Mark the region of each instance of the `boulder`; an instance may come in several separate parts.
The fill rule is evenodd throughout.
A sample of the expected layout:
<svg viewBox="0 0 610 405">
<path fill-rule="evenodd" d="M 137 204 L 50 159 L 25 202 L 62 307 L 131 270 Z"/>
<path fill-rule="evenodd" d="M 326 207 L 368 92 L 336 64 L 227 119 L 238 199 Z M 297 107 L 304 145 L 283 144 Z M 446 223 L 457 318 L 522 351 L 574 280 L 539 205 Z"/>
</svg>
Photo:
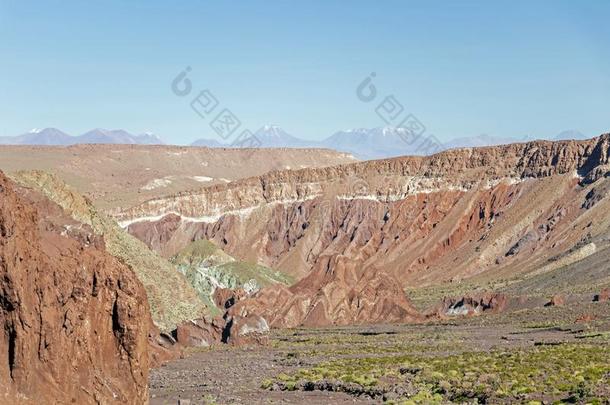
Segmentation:
<svg viewBox="0 0 610 405">
<path fill-rule="evenodd" d="M 606 302 L 610 300 L 610 288 L 603 288 L 600 293 L 595 295 L 593 299 L 594 302 Z"/>
<path fill-rule="evenodd" d="M 258 315 L 252 314 L 245 317 L 244 316 L 226 314 L 226 324 L 223 336 L 223 342 L 235 345 L 266 344 L 268 341 L 268 333 L 270 330 L 268 323 L 264 318 Z"/>
<path fill-rule="evenodd" d="M 565 297 L 561 294 L 555 294 L 551 299 L 550 301 L 545 304 L 546 307 L 555 306 L 561 306 L 565 304 Z"/>
<path fill-rule="evenodd" d="M 179 325 L 173 333 L 173 335 L 177 343 L 186 347 L 208 347 L 222 342 L 223 331 L 224 327 L 224 320 L 218 317 L 210 321 L 204 318 L 184 322 Z"/>
</svg>

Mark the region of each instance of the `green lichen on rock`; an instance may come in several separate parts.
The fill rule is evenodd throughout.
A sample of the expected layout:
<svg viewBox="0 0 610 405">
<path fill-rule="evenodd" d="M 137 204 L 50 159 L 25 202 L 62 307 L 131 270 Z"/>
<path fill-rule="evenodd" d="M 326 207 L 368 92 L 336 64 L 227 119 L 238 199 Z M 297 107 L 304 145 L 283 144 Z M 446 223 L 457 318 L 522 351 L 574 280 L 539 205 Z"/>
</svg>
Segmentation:
<svg viewBox="0 0 610 405">
<path fill-rule="evenodd" d="M 293 281 L 290 277 L 263 265 L 237 260 L 224 252 L 210 241 L 204 240 L 197 240 L 169 259 L 194 287 L 201 299 L 207 302 L 212 302 L 212 295 L 216 288 L 228 288 L 232 289 L 243 288 L 246 292 L 251 293 L 275 283 L 279 283 L 288 285 Z"/>
</svg>

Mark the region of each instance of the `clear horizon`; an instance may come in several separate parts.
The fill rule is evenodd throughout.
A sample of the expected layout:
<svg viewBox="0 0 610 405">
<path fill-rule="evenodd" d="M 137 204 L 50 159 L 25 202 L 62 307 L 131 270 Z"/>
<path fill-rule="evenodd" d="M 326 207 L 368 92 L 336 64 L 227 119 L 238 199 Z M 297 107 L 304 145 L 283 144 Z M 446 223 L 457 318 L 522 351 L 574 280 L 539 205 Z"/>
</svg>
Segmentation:
<svg viewBox="0 0 610 405">
<path fill-rule="evenodd" d="M 255 130 L 266 124 L 276 124 L 296 137 L 318 141 L 341 129 L 386 126 L 374 110 L 379 101 L 390 94 L 441 140 L 484 134 L 501 137 L 552 137 L 564 130 L 576 129 L 591 137 L 610 131 L 610 28 L 606 22 L 610 14 L 610 3 L 600 1 L 574 2 L 498 3 L 474 2 L 463 5 L 448 3 L 383 2 L 372 5 L 366 2 L 298 4 L 278 1 L 201 5 L 197 1 L 165 6 L 159 2 L 135 3 L 109 2 L 97 5 L 63 2 L 20 3 L 0 0 L 0 51 L 3 55 L 0 112 L 0 136 L 16 136 L 34 128 L 55 127 L 75 136 L 94 128 L 123 129 L 136 134 L 151 131 L 170 143 L 185 144 L 200 138 L 221 140 L 210 127 L 210 117 L 200 118 L 188 104 L 199 91 L 210 89 L 222 108 L 229 108 L 247 129 Z M 373 72 L 378 99 L 370 103 L 356 97 L 357 86 Z M 188 66 L 193 91 L 183 98 L 172 91 L 172 80 Z"/>
</svg>

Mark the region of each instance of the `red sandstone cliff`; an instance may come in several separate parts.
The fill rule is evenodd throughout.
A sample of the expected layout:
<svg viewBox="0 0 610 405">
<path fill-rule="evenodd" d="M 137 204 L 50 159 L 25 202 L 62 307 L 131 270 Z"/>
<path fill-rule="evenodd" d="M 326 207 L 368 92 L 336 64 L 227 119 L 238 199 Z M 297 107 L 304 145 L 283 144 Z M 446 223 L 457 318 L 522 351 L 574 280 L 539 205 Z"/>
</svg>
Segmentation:
<svg viewBox="0 0 610 405">
<path fill-rule="evenodd" d="M 0 403 L 145 403 L 148 399 L 147 380 L 149 364 L 147 342 L 150 323 L 150 314 L 144 290 L 132 271 L 101 249 L 102 240 L 94 236 L 90 229 L 66 217 L 59 207 L 31 191 L 17 188 L 0 172 L 0 328 Z"/>
</svg>

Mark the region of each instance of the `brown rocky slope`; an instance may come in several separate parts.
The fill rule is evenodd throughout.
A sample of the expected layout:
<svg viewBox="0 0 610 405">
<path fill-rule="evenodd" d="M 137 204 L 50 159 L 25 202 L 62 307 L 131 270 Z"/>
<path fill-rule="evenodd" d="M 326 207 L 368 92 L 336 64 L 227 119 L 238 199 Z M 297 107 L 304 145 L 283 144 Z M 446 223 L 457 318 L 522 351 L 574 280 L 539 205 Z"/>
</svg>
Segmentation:
<svg viewBox="0 0 610 405">
<path fill-rule="evenodd" d="M 0 172 L 0 328 L 0 403 L 147 403 L 149 310 L 144 290 L 133 272 L 104 251 L 102 239 L 94 235 L 91 229 L 68 218 L 60 208 L 39 194 L 17 187 Z"/>
<path fill-rule="evenodd" d="M 428 157 L 406 157 L 323 168 L 273 172 L 265 175 L 148 201 L 117 214 L 116 218 L 135 236 L 163 255 L 170 255 L 193 240 L 210 239 L 234 257 L 260 262 L 301 279 L 297 284 L 287 289 L 278 288 L 258 293 L 258 301 L 243 302 L 233 310 L 265 312 L 273 325 L 315 324 L 407 320 L 414 315 L 403 300 L 402 288 L 434 285 L 476 278 L 515 281 L 558 271 L 606 250 L 610 243 L 609 157 L 610 138 L 608 134 L 590 140 L 553 142 L 542 141 L 485 148 L 472 148 L 452 150 Z M 398 287 L 381 296 L 362 287 L 376 283 Z M 277 319 L 263 308 L 287 302 L 280 311 L 288 311 Z M 361 302 L 369 302 L 368 310 L 362 310 Z"/>
</svg>

